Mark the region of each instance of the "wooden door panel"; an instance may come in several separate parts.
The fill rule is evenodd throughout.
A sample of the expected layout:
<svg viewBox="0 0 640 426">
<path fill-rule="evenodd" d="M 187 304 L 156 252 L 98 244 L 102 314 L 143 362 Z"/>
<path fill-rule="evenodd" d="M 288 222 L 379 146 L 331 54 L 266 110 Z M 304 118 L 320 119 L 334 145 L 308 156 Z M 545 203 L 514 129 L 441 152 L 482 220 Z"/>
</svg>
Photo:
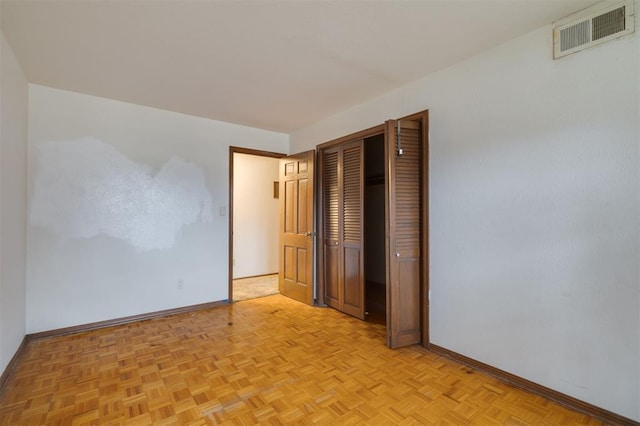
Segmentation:
<svg viewBox="0 0 640 426">
<path fill-rule="evenodd" d="M 326 244 L 324 254 L 324 274 L 326 297 L 326 304 L 334 308 L 339 309 L 340 294 L 339 265 L 339 249 L 337 245 L 331 244 Z"/>
<path fill-rule="evenodd" d="M 326 304 L 339 310 L 342 300 L 340 290 L 341 286 L 340 271 L 340 246 L 339 242 L 340 228 L 340 208 L 341 202 L 339 189 L 340 181 L 338 173 L 339 162 L 341 157 L 340 153 L 336 149 L 322 151 L 323 200 L 323 228 L 321 234 L 324 247 L 323 256 L 323 274 Z"/>
<path fill-rule="evenodd" d="M 313 228 L 313 222 L 308 219 L 310 219 L 307 214 L 308 209 L 313 207 L 308 205 L 309 198 L 309 194 L 313 189 L 311 188 L 309 179 L 299 179 L 297 187 L 297 201 L 298 199 L 297 208 L 298 206 L 297 217 L 298 233 L 312 232 Z"/>
<path fill-rule="evenodd" d="M 296 281 L 296 285 L 297 284 L 301 286 L 306 286 L 310 284 L 307 280 L 310 275 L 307 270 L 307 257 L 308 253 L 306 249 L 297 247 L 296 252 L 297 257 L 296 262 L 298 266 Z"/>
<path fill-rule="evenodd" d="M 308 267 L 308 252 L 305 248 L 297 247 L 285 247 L 285 268 L 283 288 L 282 292 L 287 296 L 300 301 L 305 301 L 309 292 L 313 290 L 310 287 L 313 283 L 308 279 L 312 276 L 307 269 Z"/>
<path fill-rule="evenodd" d="M 402 308 L 399 312 L 398 321 L 397 347 L 409 345 L 420 342 L 415 337 L 420 335 L 421 328 L 420 319 L 420 291 L 419 286 L 413 285 L 409 286 L 405 285 L 397 286 L 397 293 L 396 298 L 402 301 Z M 397 282 L 402 283 L 415 283 L 420 281 L 420 262 L 419 257 L 405 257 L 401 255 L 397 265 Z"/>
<path fill-rule="evenodd" d="M 297 160 L 293 158 L 282 160 L 286 162 L 284 166 L 284 175 L 288 177 L 289 176 L 293 175 L 296 173 L 297 167 L 296 169 Z"/>
<path fill-rule="evenodd" d="M 387 343 L 392 348 L 419 343 L 422 337 L 421 316 L 422 248 L 423 189 L 422 184 L 422 135 L 420 123 L 412 121 L 400 121 L 401 148 L 403 153 L 398 153 L 397 128 L 398 122 L 390 119 L 387 123 L 385 133 L 387 173 L 387 200 L 388 228 L 387 265 L 388 280 L 387 303 Z"/>
<path fill-rule="evenodd" d="M 296 207 L 296 196 L 295 192 L 296 186 L 296 181 L 285 181 L 283 194 L 284 194 L 285 213 L 284 220 L 284 232 L 290 234 L 296 232 L 296 218 L 297 214 Z"/>
<path fill-rule="evenodd" d="M 284 295 L 308 304 L 313 304 L 313 255 L 314 245 L 313 241 L 314 175 L 313 166 L 315 155 L 314 150 L 284 158 L 280 163 L 280 210 L 281 214 L 280 241 L 280 261 L 279 284 L 280 292 Z"/>
<path fill-rule="evenodd" d="M 364 199 L 364 156 L 363 141 L 355 141 L 344 145 L 342 156 L 342 232 L 342 277 L 343 281 L 342 304 L 341 310 L 346 313 L 362 319 L 365 317 L 365 302 L 364 259 L 362 255 L 364 213 L 363 209 Z"/>
<path fill-rule="evenodd" d="M 295 268 L 294 257 L 295 247 L 285 246 L 283 255 L 284 259 L 284 264 L 283 273 L 285 281 L 293 281 L 296 279 L 295 274 Z"/>
<path fill-rule="evenodd" d="M 363 271 L 362 267 L 361 250 L 359 247 L 352 247 L 346 246 L 344 249 L 344 291 L 342 311 L 348 314 L 364 320 L 364 304 L 362 299 L 364 292 L 364 280 L 362 275 Z"/>
<path fill-rule="evenodd" d="M 322 150 L 322 188 L 323 201 L 322 224 L 323 258 L 323 275 L 326 304 L 348 314 L 364 319 L 365 306 L 364 301 L 364 259 L 362 253 L 363 236 L 364 172 L 364 152 L 362 139 Z"/>
<path fill-rule="evenodd" d="M 298 160 L 298 173 L 308 173 L 310 170 L 310 163 L 309 159 L 305 159 L 303 158 Z"/>
</svg>

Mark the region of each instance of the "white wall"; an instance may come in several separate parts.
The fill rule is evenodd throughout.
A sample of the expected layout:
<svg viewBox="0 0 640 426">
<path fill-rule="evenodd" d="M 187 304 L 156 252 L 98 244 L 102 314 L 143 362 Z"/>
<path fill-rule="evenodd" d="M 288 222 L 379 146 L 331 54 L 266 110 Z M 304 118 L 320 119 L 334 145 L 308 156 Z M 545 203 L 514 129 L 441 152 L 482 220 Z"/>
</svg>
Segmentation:
<svg viewBox="0 0 640 426">
<path fill-rule="evenodd" d="M 0 31 L 0 204 L 0 375 L 4 371 L 7 365 L 16 352 L 25 334 L 26 310 L 25 294 L 26 250 L 26 216 L 27 146 L 27 114 L 28 88 L 26 78 L 11 48 L 5 40 L 4 35 Z"/>
<path fill-rule="evenodd" d="M 278 249 L 279 231 L 279 200 L 273 197 L 273 182 L 278 181 L 279 167 L 279 159 L 236 153 L 234 157 L 234 209 L 233 213 L 234 235 L 233 249 L 234 259 L 233 278 L 239 278 L 274 273 L 278 273 L 279 265 Z"/>
<path fill-rule="evenodd" d="M 430 332 L 431 342 L 635 420 L 640 420 L 640 308 L 640 253 L 639 104 L 640 76 L 639 55 L 640 33 L 554 61 L 550 27 L 545 27 L 421 80 L 291 134 L 291 150 L 296 153 L 328 140 L 424 109 L 430 110 Z"/>
<path fill-rule="evenodd" d="M 30 333 L 228 298 L 228 225 L 229 145 L 281 152 L 288 152 L 288 135 L 281 134 L 33 85 L 29 85 L 29 211 L 27 273 L 27 329 Z"/>
</svg>

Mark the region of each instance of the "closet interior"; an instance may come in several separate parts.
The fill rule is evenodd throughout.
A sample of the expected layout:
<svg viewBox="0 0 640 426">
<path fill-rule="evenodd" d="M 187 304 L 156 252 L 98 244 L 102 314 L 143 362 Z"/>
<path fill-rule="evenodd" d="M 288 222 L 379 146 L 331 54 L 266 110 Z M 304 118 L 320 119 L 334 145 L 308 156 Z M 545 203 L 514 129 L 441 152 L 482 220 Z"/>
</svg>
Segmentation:
<svg viewBox="0 0 640 426">
<path fill-rule="evenodd" d="M 384 135 L 380 134 L 365 139 L 363 144 L 365 153 L 364 170 L 365 179 L 364 192 L 364 237 L 365 313 L 367 321 L 386 324 L 386 281 L 387 277 L 385 247 L 385 178 Z"/>
</svg>

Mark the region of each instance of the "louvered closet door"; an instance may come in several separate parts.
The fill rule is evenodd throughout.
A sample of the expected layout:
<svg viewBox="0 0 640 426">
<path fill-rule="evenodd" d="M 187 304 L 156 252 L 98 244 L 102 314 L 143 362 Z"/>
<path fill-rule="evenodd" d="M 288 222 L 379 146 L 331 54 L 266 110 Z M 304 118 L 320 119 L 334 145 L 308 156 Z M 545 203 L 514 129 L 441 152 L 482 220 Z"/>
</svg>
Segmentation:
<svg viewBox="0 0 640 426">
<path fill-rule="evenodd" d="M 389 285 L 387 291 L 387 344 L 393 348 L 421 342 L 421 304 L 422 254 L 421 223 L 423 199 L 422 176 L 422 134 L 419 121 L 401 121 L 401 144 L 403 152 L 399 157 L 396 153 L 397 145 L 397 120 L 391 120 L 386 123 L 386 154 L 388 167 L 388 192 L 389 244 L 387 269 Z"/>
<path fill-rule="evenodd" d="M 340 259 L 340 218 L 341 202 L 340 189 L 341 183 L 338 175 L 339 163 L 343 153 L 337 149 L 327 149 L 323 151 L 322 164 L 323 188 L 323 255 L 324 262 L 323 269 L 326 297 L 326 303 L 333 308 L 340 309 L 342 300 L 341 296 Z"/>
<path fill-rule="evenodd" d="M 364 295 L 364 259 L 362 251 L 363 239 L 363 189 L 364 183 L 363 174 L 364 153 L 361 140 L 323 150 L 322 166 L 323 184 L 323 252 L 324 257 L 323 274 L 325 284 L 326 300 L 328 305 L 348 314 L 363 319 L 365 310 Z"/>
<path fill-rule="evenodd" d="M 364 163 L 363 141 L 357 141 L 343 146 L 342 189 L 342 207 L 341 211 L 343 220 L 342 233 L 342 254 L 343 300 L 342 311 L 350 315 L 363 319 L 365 315 L 364 291 L 365 287 L 364 276 L 363 235 L 363 225 L 364 217 L 363 213 Z"/>
</svg>

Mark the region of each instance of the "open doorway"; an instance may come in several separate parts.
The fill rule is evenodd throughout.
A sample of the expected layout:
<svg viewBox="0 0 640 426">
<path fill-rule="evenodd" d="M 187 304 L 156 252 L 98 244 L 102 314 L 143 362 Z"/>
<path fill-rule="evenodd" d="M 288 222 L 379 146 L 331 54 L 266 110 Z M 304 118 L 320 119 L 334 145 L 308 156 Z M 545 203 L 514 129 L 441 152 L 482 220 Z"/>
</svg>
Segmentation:
<svg viewBox="0 0 640 426">
<path fill-rule="evenodd" d="M 365 313 L 367 321 L 382 324 L 386 324 L 386 287 L 387 275 L 385 253 L 385 176 L 384 134 L 379 134 L 364 139 L 364 173 L 365 177 L 364 194 L 364 237 Z"/>
<path fill-rule="evenodd" d="M 279 260 L 278 256 L 279 220 L 278 180 L 279 160 L 283 154 L 231 147 L 230 152 L 230 186 L 229 219 L 230 223 L 229 248 L 229 301 L 239 301 L 278 293 L 278 278 Z"/>
</svg>

